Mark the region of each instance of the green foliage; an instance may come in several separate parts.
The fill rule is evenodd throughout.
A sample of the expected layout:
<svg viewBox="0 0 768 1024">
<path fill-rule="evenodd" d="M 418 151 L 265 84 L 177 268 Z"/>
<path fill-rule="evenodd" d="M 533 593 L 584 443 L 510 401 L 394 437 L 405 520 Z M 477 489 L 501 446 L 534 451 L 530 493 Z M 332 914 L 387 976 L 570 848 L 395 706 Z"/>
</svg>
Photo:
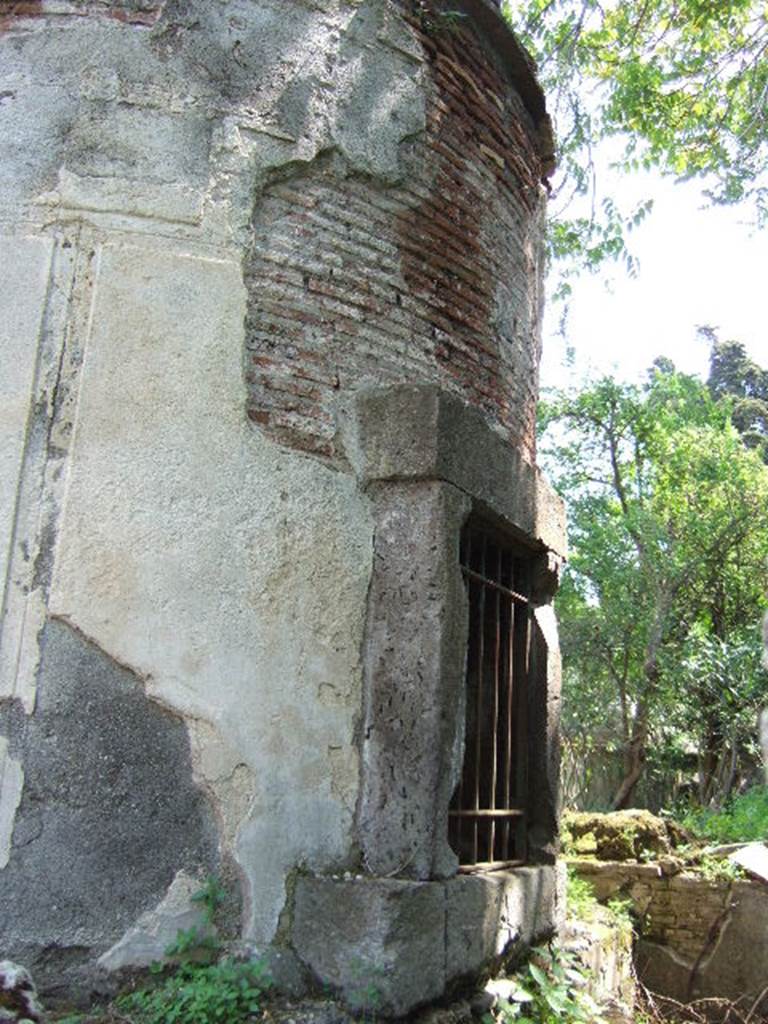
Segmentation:
<svg viewBox="0 0 768 1024">
<path fill-rule="evenodd" d="M 715 203 L 750 203 L 760 222 L 768 217 L 768 119 L 766 115 L 768 92 L 768 10 L 762 0 L 627 0 L 607 5 L 598 0 L 504 0 L 504 12 L 514 30 L 532 53 L 556 124 L 562 179 L 555 192 L 561 208 L 551 232 L 552 252 L 577 258 L 581 266 L 593 268 L 606 258 L 622 259 L 632 270 L 626 236 L 649 211 L 645 202 L 633 210 L 620 211 L 607 195 L 600 201 L 592 153 L 602 140 L 611 139 L 623 170 L 655 168 L 677 179 L 700 179 L 706 195 Z M 578 220 L 559 220 L 573 196 L 584 196 L 592 212 Z"/>
<path fill-rule="evenodd" d="M 696 622 L 685 638 L 661 659 L 665 667 L 664 702 L 667 709 L 665 727 L 666 735 L 701 737 L 700 760 L 704 769 L 704 760 L 708 755 L 710 763 L 709 775 L 702 771 L 699 778 L 698 799 L 702 805 L 719 804 L 729 793 L 735 780 L 733 756 L 714 756 L 716 746 L 735 755 L 746 765 L 759 765 L 761 756 L 755 725 L 760 711 L 768 698 L 765 675 L 762 665 L 762 644 L 756 625 L 746 628 L 734 627 L 724 639 L 714 634 L 708 622 Z M 690 695 L 696 699 L 675 699 L 678 692 Z"/>
<path fill-rule="evenodd" d="M 739 878 L 744 877 L 744 873 L 740 866 L 725 858 L 719 858 L 707 855 L 697 858 L 693 866 L 694 870 L 706 880 L 712 883 L 729 883 Z"/>
<path fill-rule="evenodd" d="M 721 810 L 697 809 L 689 811 L 683 819 L 684 826 L 700 839 L 721 844 L 755 841 L 765 841 L 768 837 L 768 786 L 756 786 L 751 789 L 730 799 Z"/>
<path fill-rule="evenodd" d="M 221 948 L 217 938 L 193 926 L 177 932 L 176 940 L 166 950 L 166 961 L 153 964 L 150 969 L 155 978 L 154 983 L 123 994 L 108 1006 L 94 1013 L 69 1015 L 59 1019 L 58 1024 L 157 1024 L 241 1024 L 261 1014 L 263 996 L 272 984 L 265 964 L 260 961 L 239 962 L 227 957 L 215 962 Z M 226 891 L 215 876 L 209 876 L 192 900 L 202 906 L 204 926 L 211 927 L 227 896 Z"/>
<path fill-rule="evenodd" d="M 163 951 L 168 959 L 178 963 L 212 963 L 216 958 L 220 949 L 220 944 L 215 935 L 204 933 L 197 926 L 193 926 L 188 929 L 178 929 L 175 940 Z M 155 962 L 150 967 L 151 973 L 161 973 L 166 969 L 163 963 Z"/>
<path fill-rule="evenodd" d="M 596 899 L 593 886 L 586 880 L 579 877 L 570 865 L 568 869 L 566 897 L 568 914 L 580 920 L 589 922 L 595 918 L 599 905 Z"/>
<path fill-rule="evenodd" d="M 201 889 L 192 896 L 192 901 L 201 905 L 204 911 L 204 919 L 206 924 L 213 924 L 217 913 L 224 903 L 227 895 L 223 886 L 216 876 L 210 875 L 206 879 Z"/>
<path fill-rule="evenodd" d="M 754 708 L 767 697 L 766 678 L 758 659 L 758 625 L 768 588 L 768 471 L 756 453 L 747 449 L 731 422 L 729 403 L 716 400 L 701 382 L 659 363 L 641 388 L 605 378 L 576 393 L 556 393 L 543 408 L 543 452 L 548 471 L 567 504 L 572 548 L 568 570 L 557 602 L 565 657 L 564 724 L 566 736 L 578 739 L 581 757 L 593 750 L 621 753 L 624 773 L 613 799 L 614 807 L 626 806 L 650 759 L 684 765 L 691 750 L 697 750 L 701 802 L 720 799 L 754 768 Z"/>
<path fill-rule="evenodd" d="M 612 918 L 615 926 L 621 931 L 626 934 L 630 934 L 633 932 L 635 923 L 634 914 L 634 906 L 632 901 L 629 897 L 617 896 L 612 898 L 607 902 L 606 907 Z"/>
<path fill-rule="evenodd" d="M 202 927 L 194 925 L 187 929 L 179 929 L 174 940 L 164 951 L 165 957 L 177 964 L 188 964 L 213 963 L 217 958 L 221 949 L 220 941 L 212 930 L 218 913 L 226 898 L 226 891 L 216 877 L 211 875 L 207 877 L 201 888 L 191 898 L 193 902 L 198 904 L 203 912 Z M 166 967 L 165 963 L 155 962 L 150 967 L 151 972 L 157 974 L 162 973 Z"/>
<path fill-rule="evenodd" d="M 183 964 L 155 987 L 139 990 L 119 997 L 116 1003 L 118 1009 L 136 1024 L 239 1024 L 260 1011 L 263 994 L 269 985 L 264 965 L 258 962 L 238 963 L 228 958 L 216 964 L 201 965 Z"/>
<path fill-rule="evenodd" d="M 733 422 L 747 446 L 756 450 L 764 461 L 768 463 L 768 370 L 762 368 L 748 358 L 743 344 L 732 340 L 720 341 L 715 330 L 708 327 L 699 327 L 699 335 L 711 343 L 710 370 L 707 384 L 714 397 L 731 401 Z"/>
<path fill-rule="evenodd" d="M 509 999 L 499 999 L 493 1013 L 486 1018 L 487 1023 L 516 1024 L 606 1024 L 595 1002 L 585 990 L 586 976 L 583 968 L 573 954 L 551 947 L 533 949 L 529 964 L 514 976 L 515 986 Z"/>
</svg>

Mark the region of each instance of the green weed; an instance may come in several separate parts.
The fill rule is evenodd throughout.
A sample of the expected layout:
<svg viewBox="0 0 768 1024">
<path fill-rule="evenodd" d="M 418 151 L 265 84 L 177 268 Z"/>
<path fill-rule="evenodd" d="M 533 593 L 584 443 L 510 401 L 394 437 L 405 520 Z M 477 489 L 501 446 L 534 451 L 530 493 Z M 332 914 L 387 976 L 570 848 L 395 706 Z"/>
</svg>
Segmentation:
<svg viewBox="0 0 768 1024">
<path fill-rule="evenodd" d="M 214 926 L 217 913 L 226 899 L 226 891 L 216 877 L 212 875 L 207 877 L 203 885 L 191 898 L 193 902 L 199 904 L 203 912 L 202 927 L 194 925 L 188 929 L 178 929 L 175 940 L 164 950 L 165 957 L 177 965 L 188 963 L 214 963 L 221 951 L 221 944 L 217 936 L 209 930 Z M 167 964 L 155 961 L 150 968 L 151 972 L 157 974 L 166 970 Z"/>
<path fill-rule="evenodd" d="M 725 858 L 719 858 L 704 854 L 692 865 L 693 869 L 707 881 L 712 883 L 723 882 L 729 883 L 745 876 L 743 869 L 737 864 Z"/>
<path fill-rule="evenodd" d="M 216 964 L 181 964 L 160 984 L 153 988 L 142 989 L 119 997 L 116 1001 L 117 1008 L 132 1020 L 133 1024 L 240 1024 L 261 1011 L 261 1000 L 270 983 L 264 964 L 257 962 L 236 962 L 230 959 L 225 959 Z"/>
<path fill-rule="evenodd" d="M 599 904 L 595 896 L 594 889 L 590 882 L 579 877 L 571 866 L 568 867 L 566 896 L 569 915 L 583 921 L 592 921 L 596 915 Z"/>
<path fill-rule="evenodd" d="M 514 976 L 515 986 L 509 999 L 499 999 L 493 1012 L 484 1018 L 484 1024 L 607 1024 L 597 1004 L 585 990 L 586 974 L 574 955 L 553 947 L 532 949 L 529 964 Z"/>
</svg>

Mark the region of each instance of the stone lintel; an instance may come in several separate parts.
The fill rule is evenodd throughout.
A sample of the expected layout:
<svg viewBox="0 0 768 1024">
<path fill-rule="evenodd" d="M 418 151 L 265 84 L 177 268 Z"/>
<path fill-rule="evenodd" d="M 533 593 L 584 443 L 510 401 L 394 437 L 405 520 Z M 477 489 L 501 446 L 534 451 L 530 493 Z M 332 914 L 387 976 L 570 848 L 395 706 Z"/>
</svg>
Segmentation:
<svg viewBox="0 0 768 1024">
<path fill-rule="evenodd" d="M 292 940 L 295 951 L 320 984 L 332 986 L 352 1010 L 398 1018 L 441 996 L 452 983 L 471 977 L 515 950 L 551 936 L 555 929 L 555 868 L 539 866 L 481 875 L 460 875 L 447 881 L 419 882 L 378 878 L 341 879 L 304 877 L 298 880 L 295 894 Z"/>
<path fill-rule="evenodd" d="M 481 411 L 435 385 L 395 385 L 361 389 L 355 396 L 353 410 L 345 427 L 347 456 L 364 484 L 375 481 L 444 480 L 470 495 L 478 508 L 527 541 L 564 558 L 567 550 L 564 504 L 547 482 L 538 468 L 530 464 L 488 423 Z"/>
</svg>

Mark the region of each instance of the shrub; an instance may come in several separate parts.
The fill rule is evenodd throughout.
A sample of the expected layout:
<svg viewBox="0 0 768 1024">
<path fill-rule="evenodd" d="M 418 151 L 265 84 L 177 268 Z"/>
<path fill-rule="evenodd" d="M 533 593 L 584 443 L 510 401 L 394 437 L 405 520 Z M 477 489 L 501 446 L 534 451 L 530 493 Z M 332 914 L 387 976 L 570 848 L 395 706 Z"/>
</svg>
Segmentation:
<svg viewBox="0 0 768 1024">
<path fill-rule="evenodd" d="M 723 844 L 740 842 L 761 841 L 768 839 L 768 786 L 757 786 L 729 800 L 721 811 L 701 809 L 689 811 L 683 819 L 684 826 L 702 840 Z"/>
<path fill-rule="evenodd" d="M 585 989 L 587 979 L 583 968 L 574 955 L 554 947 L 534 949 L 527 967 L 517 972 L 513 978 L 514 983 L 509 999 L 499 999 L 493 1013 L 484 1017 L 484 1024 L 592 1024 L 607 1024 L 597 1005 Z"/>
</svg>

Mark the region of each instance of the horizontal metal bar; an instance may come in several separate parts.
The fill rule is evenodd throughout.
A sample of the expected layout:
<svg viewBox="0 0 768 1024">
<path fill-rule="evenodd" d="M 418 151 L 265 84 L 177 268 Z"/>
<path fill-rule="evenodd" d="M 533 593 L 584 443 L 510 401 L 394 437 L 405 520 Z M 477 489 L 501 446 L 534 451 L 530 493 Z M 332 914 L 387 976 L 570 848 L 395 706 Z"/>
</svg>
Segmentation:
<svg viewBox="0 0 768 1024">
<path fill-rule="evenodd" d="M 485 576 L 480 573 L 465 566 L 462 566 L 462 571 L 470 578 L 502 593 L 516 601 L 527 605 L 531 602 L 529 598 L 510 589 L 504 586 L 498 582 Z"/>
<path fill-rule="evenodd" d="M 524 866 L 524 860 L 510 860 L 508 861 L 497 861 L 481 862 L 469 865 L 461 865 L 459 868 L 459 873 L 464 874 L 502 870 L 514 867 Z"/>
<path fill-rule="evenodd" d="M 522 817 L 526 814 L 524 810 L 515 808 L 509 808 L 505 809 L 470 809 L 448 810 L 449 817 L 470 818 L 486 817 L 489 818 L 503 818 Z"/>
</svg>

